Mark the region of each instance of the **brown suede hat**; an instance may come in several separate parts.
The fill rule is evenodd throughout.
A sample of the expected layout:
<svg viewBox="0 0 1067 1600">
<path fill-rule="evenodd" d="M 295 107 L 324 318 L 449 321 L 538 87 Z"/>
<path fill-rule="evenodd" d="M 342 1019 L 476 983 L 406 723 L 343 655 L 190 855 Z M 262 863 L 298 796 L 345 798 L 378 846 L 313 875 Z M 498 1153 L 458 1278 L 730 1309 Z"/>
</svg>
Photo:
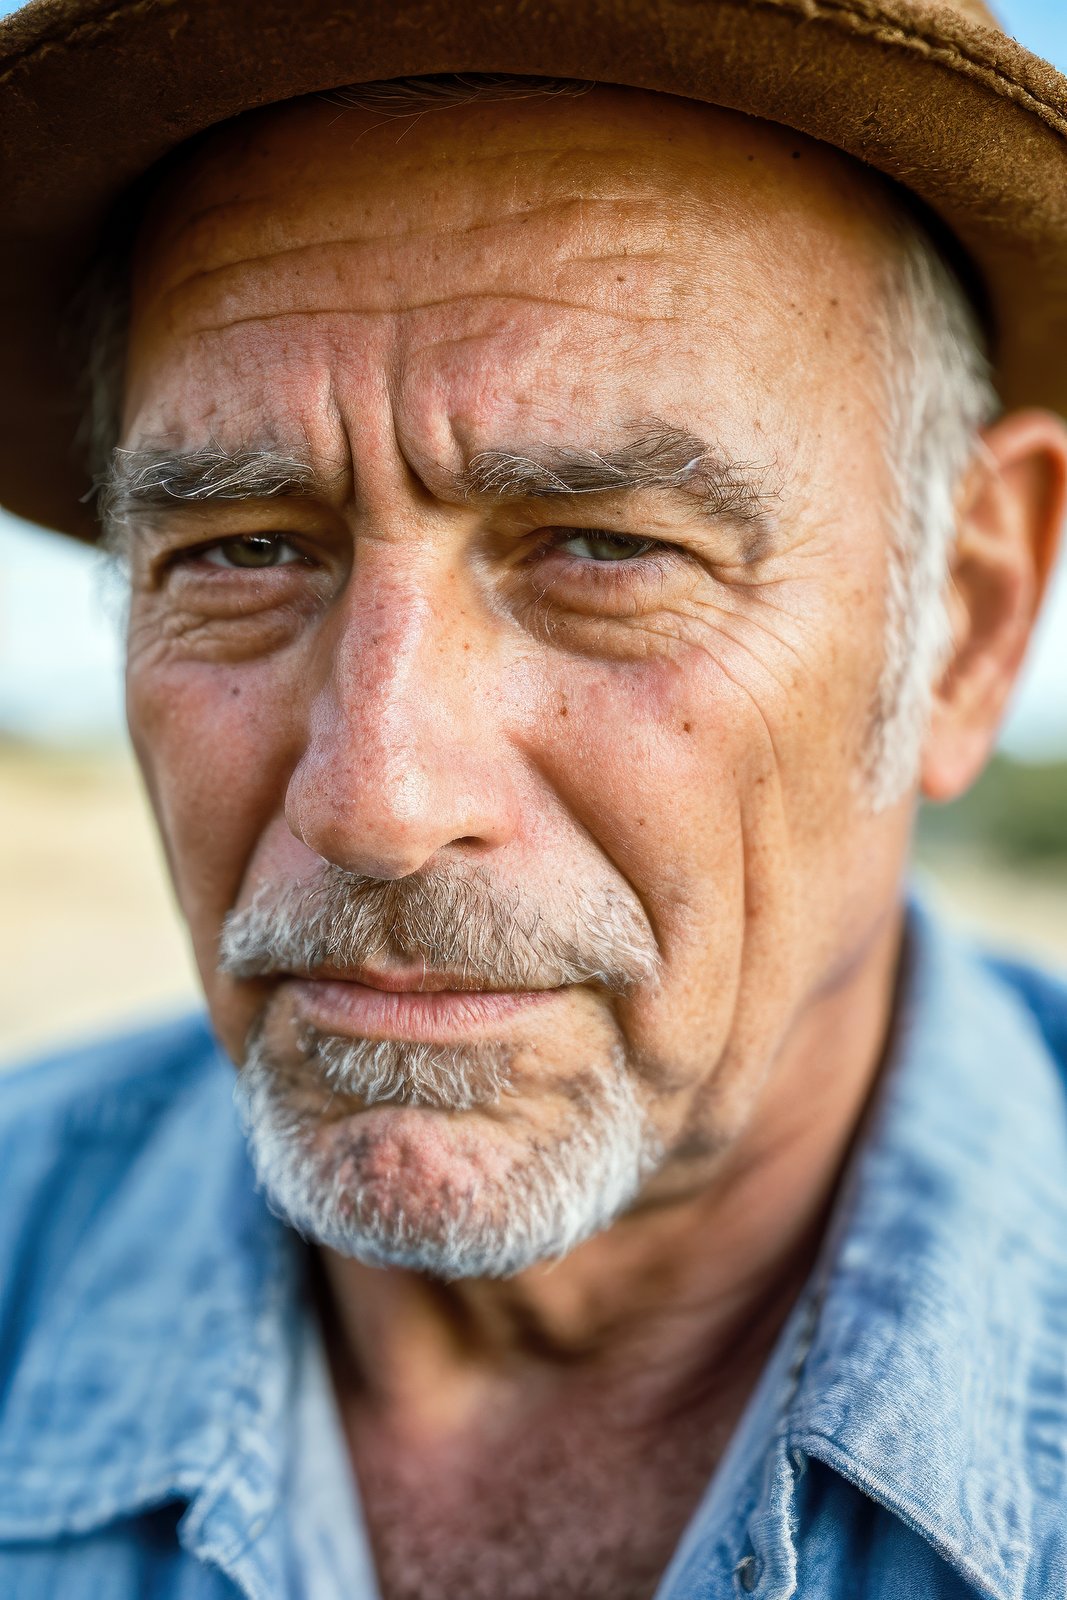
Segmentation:
<svg viewBox="0 0 1067 1600">
<path fill-rule="evenodd" d="M 787 125 L 863 159 L 912 190 L 949 226 L 977 271 L 988 299 L 999 388 L 1006 404 L 1040 404 L 1067 413 L 1067 79 L 1003 34 L 978 0 L 413 0 L 34 0 L 0 26 L 0 144 L 4 173 L 0 217 L 0 501 L 17 514 L 86 539 L 95 533 L 85 462 L 76 443 L 83 392 L 68 327 L 71 301 L 115 203 L 153 164 L 190 136 L 252 107 L 360 81 L 448 72 L 492 72 L 600 80 L 696 98 Z"/>
</svg>

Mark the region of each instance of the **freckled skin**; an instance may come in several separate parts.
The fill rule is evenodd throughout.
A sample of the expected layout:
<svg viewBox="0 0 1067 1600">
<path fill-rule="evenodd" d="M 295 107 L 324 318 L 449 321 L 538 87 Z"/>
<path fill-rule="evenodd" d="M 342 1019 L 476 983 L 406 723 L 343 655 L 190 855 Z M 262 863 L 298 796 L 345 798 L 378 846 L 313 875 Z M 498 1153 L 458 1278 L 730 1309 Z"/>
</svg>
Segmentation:
<svg viewBox="0 0 1067 1600">
<path fill-rule="evenodd" d="M 264 994 L 214 972 L 220 920 L 258 885 L 308 876 L 323 859 L 386 878 L 462 856 L 549 906 L 580 882 L 616 884 L 640 901 L 662 954 L 662 974 L 621 1000 L 575 990 L 528 1024 L 529 1081 L 504 1125 L 488 1116 L 419 1128 L 421 1161 L 399 1163 L 409 1200 L 479 1145 L 558 1136 L 575 1055 L 623 1047 L 667 1155 L 631 1216 L 548 1272 L 449 1291 L 497 1328 L 520 1302 L 563 1346 L 574 1329 L 616 1358 L 628 1328 L 658 1309 L 641 1297 L 650 1262 L 670 1262 L 655 1293 L 688 1309 L 662 1331 L 663 1370 L 688 1383 L 743 1302 L 738 1280 L 777 1284 L 784 1312 L 879 1058 L 891 993 L 911 800 L 873 817 L 857 782 L 881 661 L 888 499 L 882 372 L 871 331 L 885 234 L 865 179 L 833 153 L 768 126 L 660 97 L 601 90 L 579 100 L 454 108 L 403 128 L 310 102 L 251 117 L 201 146 L 153 200 L 137 253 L 124 443 L 304 445 L 332 490 L 279 508 L 217 506 L 149 528 L 135 542 L 128 681 L 130 721 L 218 1031 L 237 1061 Z M 372 1413 L 347 1396 L 355 1456 L 400 1461 L 386 1488 L 366 1487 L 386 1593 L 433 1593 L 433 1570 L 456 1573 L 450 1593 L 521 1593 L 466 1496 L 507 1454 L 469 1422 L 485 1392 L 443 1424 L 415 1422 L 427 1394 L 461 1392 L 424 1286 L 327 1258 L 346 1337 L 381 1387 Z M 765 469 L 779 525 L 772 549 L 745 565 L 737 526 L 710 530 L 663 495 L 486 509 L 457 497 L 454 477 L 477 451 L 551 444 L 609 448 L 632 421 L 660 416 Z M 681 1448 L 688 1476 L 659 1495 L 645 1448 L 610 1440 L 601 1471 L 629 1571 L 591 1561 L 611 1596 L 649 1593 L 710 1467 L 707 1450 Z M 266 530 L 289 534 L 306 559 L 263 571 L 229 573 L 177 556 L 206 541 Z M 559 524 L 659 539 L 670 552 L 597 570 L 542 546 L 544 529 Z M 523 1548 L 515 1515 L 515 1561 L 562 1597 L 590 1508 L 559 1479 L 556 1559 Z M 416 1571 L 391 1530 L 405 1507 L 438 1491 L 445 1460 L 453 1518 Z M 579 1403 L 572 1371 L 551 1424 L 539 1388 L 536 1426 L 562 1438 L 568 1408 L 604 1440 L 612 1407 Z M 677 1402 L 674 1383 L 618 1363 L 619 1391 L 647 1415 Z M 735 1416 L 780 1315 L 713 1400 L 717 1423 Z M 532 1415 L 520 1387 L 494 1392 L 497 1417 L 523 1431 Z"/>
<path fill-rule="evenodd" d="M 890 912 L 901 819 L 870 822 L 853 780 L 878 673 L 884 554 L 879 372 L 827 363 L 792 331 L 786 282 L 821 321 L 847 274 L 853 339 L 862 339 L 880 239 L 845 164 L 812 146 L 799 164 L 774 133 L 674 103 L 607 93 L 560 108 L 481 108 L 447 120 L 458 148 L 442 162 L 437 132 L 370 129 L 311 105 L 250 123 L 172 183 L 150 216 L 137 273 L 125 441 L 302 440 L 338 473 L 335 501 L 286 508 L 287 521 L 314 546 L 321 571 L 244 574 L 240 619 L 195 580 L 138 583 L 130 634 L 130 716 L 171 845 L 178 885 L 225 1042 L 239 1057 L 249 1001 L 213 976 L 218 921 L 257 881 L 304 871 L 319 856 L 383 874 L 415 871 L 449 850 L 479 851 L 536 886 L 530 839 L 552 844 L 556 870 L 580 873 L 593 852 L 634 886 L 650 913 L 666 961 L 663 985 L 629 1007 L 637 1050 L 679 1060 L 679 1078 L 723 1080 L 732 1034 L 752 1031 L 739 1072 L 777 1047 L 785 1017 L 737 1015 L 747 960 L 764 995 L 772 962 L 793 1010 L 854 957 Z M 534 579 L 485 556 L 498 527 L 450 498 L 448 480 L 475 451 L 502 443 L 603 441 L 627 417 L 680 419 L 781 483 L 782 548 L 749 570 L 726 530 L 632 596 L 588 597 L 572 581 L 537 609 Z M 648 497 L 604 524 L 681 541 L 691 533 L 678 513 Z M 779 921 L 747 951 L 742 881 L 755 856 Z M 219 511 L 162 545 L 274 526 L 271 509 Z M 683 993 L 702 1020 L 697 1048 L 667 1021 Z M 891 843 L 877 898 L 867 878 L 875 836 Z M 845 440 L 832 413 L 846 383 L 853 423 Z M 631 860 L 636 811 L 651 832 Z M 650 127 L 635 138 L 635 105 Z"/>
</svg>

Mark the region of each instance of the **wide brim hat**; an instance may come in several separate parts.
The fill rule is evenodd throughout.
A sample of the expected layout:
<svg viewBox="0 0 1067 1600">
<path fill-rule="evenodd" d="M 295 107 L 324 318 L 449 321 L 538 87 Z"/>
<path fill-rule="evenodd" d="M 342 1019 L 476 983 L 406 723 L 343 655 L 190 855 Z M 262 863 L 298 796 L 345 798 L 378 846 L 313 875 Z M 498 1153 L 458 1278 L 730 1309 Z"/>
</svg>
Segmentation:
<svg viewBox="0 0 1067 1600">
<path fill-rule="evenodd" d="M 948 226 L 980 281 L 988 314 L 998 388 L 1005 405 L 1038 404 L 1067 414 L 1067 78 L 1005 35 L 979 0 L 974 0 L 551 0 L 124 0 L 34 0 L 0 26 L 0 502 L 23 517 L 86 539 L 95 535 L 85 456 L 78 443 L 84 390 L 70 324 L 72 302 L 121 197 L 176 146 L 209 127 L 255 107 L 352 83 L 443 73 L 500 73 L 599 80 L 693 98 L 777 122 L 837 147 L 908 187 Z"/>
</svg>

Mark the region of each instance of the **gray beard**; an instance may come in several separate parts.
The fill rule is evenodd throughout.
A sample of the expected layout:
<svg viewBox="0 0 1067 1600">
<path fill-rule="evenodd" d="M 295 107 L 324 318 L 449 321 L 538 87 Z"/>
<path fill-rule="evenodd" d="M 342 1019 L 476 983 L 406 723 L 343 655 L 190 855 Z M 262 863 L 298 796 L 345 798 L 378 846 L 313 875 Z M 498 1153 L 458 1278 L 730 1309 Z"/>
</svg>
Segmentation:
<svg viewBox="0 0 1067 1600">
<path fill-rule="evenodd" d="M 366 1181 L 359 1170 L 366 1140 L 358 1107 L 346 1121 L 325 1122 L 322 1114 L 335 1094 L 355 1095 L 364 1105 L 396 1103 L 456 1117 L 509 1095 L 509 1051 L 496 1045 L 451 1046 L 322 1036 L 309 1030 L 301 1040 L 303 1064 L 295 1069 L 272 1059 L 260 1032 L 252 1041 L 234 1090 L 257 1176 L 272 1209 L 305 1238 L 367 1263 L 416 1270 L 444 1279 L 510 1276 L 565 1253 L 612 1222 L 631 1203 L 661 1154 L 645 1123 L 621 1050 L 572 1103 L 573 1124 L 550 1146 L 530 1134 L 515 1137 L 516 1158 L 498 1177 L 481 1176 L 461 1191 L 442 1184 L 435 1195 L 405 1206 L 402 1173 L 388 1187 Z"/>
</svg>

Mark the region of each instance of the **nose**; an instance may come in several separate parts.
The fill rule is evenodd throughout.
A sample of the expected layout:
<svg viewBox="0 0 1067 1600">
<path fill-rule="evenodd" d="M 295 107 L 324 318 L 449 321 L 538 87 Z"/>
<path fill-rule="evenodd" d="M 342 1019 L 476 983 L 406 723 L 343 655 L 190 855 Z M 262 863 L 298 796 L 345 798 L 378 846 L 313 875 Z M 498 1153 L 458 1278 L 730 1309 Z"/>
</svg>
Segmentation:
<svg viewBox="0 0 1067 1600">
<path fill-rule="evenodd" d="M 286 819 L 292 832 L 323 859 L 365 876 L 391 880 L 416 873 L 450 850 L 481 853 L 503 844 L 514 828 L 517 811 L 500 714 L 498 647 L 489 628 L 476 637 L 462 610 L 438 592 L 429 594 L 412 582 L 354 572 L 346 595 L 317 639 L 317 657 L 308 681 L 304 748 L 287 786 Z"/>
</svg>

